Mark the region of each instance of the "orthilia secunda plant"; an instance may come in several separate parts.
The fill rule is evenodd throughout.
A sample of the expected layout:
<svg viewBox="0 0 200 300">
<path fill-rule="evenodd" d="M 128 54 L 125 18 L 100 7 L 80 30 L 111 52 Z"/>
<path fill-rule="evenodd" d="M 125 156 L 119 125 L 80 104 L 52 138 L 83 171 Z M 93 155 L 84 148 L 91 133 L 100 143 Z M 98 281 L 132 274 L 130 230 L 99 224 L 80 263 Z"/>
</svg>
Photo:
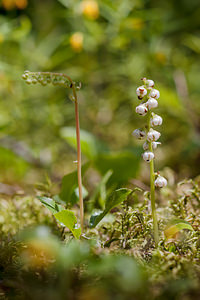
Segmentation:
<svg viewBox="0 0 200 300">
<path fill-rule="evenodd" d="M 145 140 L 143 147 L 144 151 L 145 151 L 142 155 L 144 161 L 150 164 L 150 194 L 152 213 L 153 223 L 153 227 L 155 244 L 157 247 L 159 240 L 158 227 L 156 211 L 155 202 L 155 187 L 161 188 L 167 185 L 167 180 L 158 173 L 154 173 L 154 162 L 155 156 L 154 151 L 161 143 L 157 141 L 161 136 L 160 132 L 154 129 L 156 127 L 162 125 L 162 117 L 154 113 L 152 110 L 158 107 L 158 100 L 160 96 L 160 92 L 154 88 L 154 81 L 146 78 L 142 78 L 143 85 L 137 88 L 136 91 L 138 98 L 142 102 L 135 109 L 136 113 L 142 116 L 146 116 L 147 120 L 147 125 L 143 128 L 133 130 L 133 136 L 139 139 Z"/>
<path fill-rule="evenodd" d="M 62 73 L 40 72 L 35 72 L 25 71 L 22 77 L 28 85 L 29 84 L 35 84 L 39 83 L 44 86 L 48 85 L 46 84 L 51 84 L 55 86 L 59 86 L 72 89 L 72 95 L 70 95 L 70 99 L 74 102 L 75 108 L 76 131 L 77 149 L 77 164 L 78 184 L 79 193 L 80 211 L 81 230 L 83 234 L 84 220 L 84 211 L 83 200 L 82 187 L 81 164 L 81 150 L 80 135 L 79 112 L 78 103 L 77 92 L 81 87 L 80 83 L 78 86 L 68 75 Z"/>
</svg>

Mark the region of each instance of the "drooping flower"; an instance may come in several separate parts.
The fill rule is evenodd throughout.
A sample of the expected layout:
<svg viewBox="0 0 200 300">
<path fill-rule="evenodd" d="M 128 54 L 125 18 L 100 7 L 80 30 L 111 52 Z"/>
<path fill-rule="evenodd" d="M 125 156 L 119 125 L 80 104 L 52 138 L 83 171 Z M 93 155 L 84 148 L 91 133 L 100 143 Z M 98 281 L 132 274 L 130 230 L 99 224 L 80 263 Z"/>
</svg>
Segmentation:
<svg viewBox="0 0 200 300">
<path fill-rule="evenodd" d="M 146 136 L 146 132 L 144 130 L 140 129 L 135 129 L 132 133 L 132 135 L 138 139 L 142 139 Z"/>
<path fill-rule="evenodd" d="M 149 98 L 150 97 L 157 99 L 160 97 L 160 92 L 158 90 L 154 89 L 152 89 L 149 94 Z"/>
<path fill-rule="evenodd" d="M 150 120 L 151 127 L 152 126 L 157 126 L 162 125 L 162 121 L 163 121 L 161 116 L 160 118 L 160 116 L 155 114 L 155 116 L 154 114 Z"/>
<path fill-rule="evenodd" d="M 154 185 L 157 187 L 161 188 L 167 186 L 167 180 L 163 177 L 160 175 L 159 174 L 157 178 L 154 182 Z"/>
<path fill-rule="evenodd" d="M 146 86 L 149 87 L 154 87 L 154 81 L 149 79 L 148 78 L 145 82 Z"/>
<path fill-rule="evenodd" d="M 148 110 L 145 104 L 141 104 L 137 106 L 135 110 L 137 114 L 138 113 L 140 115 L 145 116 L 143 115 L 147 115 L 145 114 L 149 111 Z"/>
<path fill-rule="evenodd" d="M 142 155 L 144 161 L 149 162 L 153 159 L 154 159 L 154 153 L 150 151 L 145 151 Z"/>
<path fill-rule="evenodd" d="M 143 86 L 141 86 L 136 89 L 136 93 L 139 99 L 142 99 L 146 94 L 147 96 L 147 91 L 145 87 Z"/>
<path fill-rule="evenodd" d="M 157 141 L 160 137 L 161 136 L 160 132 L 157 131 L 152 129 L 152 127 L 149 132 L 147 134 L 147 141 L 152 142 L 153 141 Z"/>
<path fill-rule="evenodd" d="M 149 98 L 147 102 L 146 103 L 147 108 L 150 110 L 154 108 L 158 107 L 158 101 L 153 98 Z"/>
</svg>

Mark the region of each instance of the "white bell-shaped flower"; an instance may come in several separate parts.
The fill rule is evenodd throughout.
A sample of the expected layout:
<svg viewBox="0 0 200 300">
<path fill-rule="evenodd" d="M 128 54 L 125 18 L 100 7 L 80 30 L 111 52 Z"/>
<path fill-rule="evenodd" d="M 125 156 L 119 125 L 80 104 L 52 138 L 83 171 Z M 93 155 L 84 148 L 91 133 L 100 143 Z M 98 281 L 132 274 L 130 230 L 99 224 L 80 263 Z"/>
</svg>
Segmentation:
<svg viewBox="0 0 200 300">
<path fill-rule="evenodd" d="M 135 110 L 136 112 L 137 113 L 142 116 L 146 115 L 146 114 L 148 110 L 145 104 L 141 104 L 137 106 Z"/>
<path fill-rule="evenodd" d="M 146 94 L 147 96 L 147 91 L 145 87 L 143 86 L 141 86 L 136 89 L 136 93 L 139 99 L 142 99 Z"/>
<path fill-rule="evenodd" d="M 154 159 L 154 153 L 149 151 L 145 151 L 142 155 L 144 161 L 149 162 Z"/>
<path fill-rule="evenodd" d="M 157 141 L 160 137 L 161 136 L 160 132 L 157 131 L 152 129 L 152 127 L 149 132 L 147 134 L 147 141 L 151 142 L 152 141 Z"/>
<path fill-rule="evenodd" d="M 146 132 L 144 130 L 140 129 L 135 129 L 132 133 L 132 135 L 138 139 L 142 139 L 146 136 Z"/>
<path fill-rule="evenodd" d="M 153 87 L 154 85 L 154 81 L 149 79 L 145 81 L 147 87 Z"/>
<path fill-rule="evenodd" d="M 157 187 L 161 188 L 167 186 L 167 180 L 163 177 L 159 175 L 155 181 L 154 180 L 154 185 Z"/>
<path fill-rule="evenodd" d="M 155 108 L 158 107 L 158 103 L 157 100 L 156 100 L 153 98 L 149 98 L 147 102 L 146 103 L 147 108 L 150 110 Z"/>
<path fill-rule="evenodd" d="M 163 121 L 162 117 L 159 117 L 161 116 L 154 114 L 156 115 L 152 115 L 154 116 L 150 119 L 150 122 L 151 126 L 157 126 L 162 125 L 162 121 Z"/>
<path fill-rule="evenodd" d="M 149 98 L 150 97 L 157 99 L 160 97 L 160 92 L 158 90 L 154 89 L 152 89 L 149 94 Z"/>
</svg>

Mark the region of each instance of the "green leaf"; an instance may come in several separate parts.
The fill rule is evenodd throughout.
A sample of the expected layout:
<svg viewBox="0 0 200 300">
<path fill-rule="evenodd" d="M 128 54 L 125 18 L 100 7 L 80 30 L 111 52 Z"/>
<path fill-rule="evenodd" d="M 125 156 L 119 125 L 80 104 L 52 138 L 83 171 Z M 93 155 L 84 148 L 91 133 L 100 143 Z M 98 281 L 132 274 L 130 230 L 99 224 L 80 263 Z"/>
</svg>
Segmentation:
<svg viewBox="0 0 200 300">
<path fill-rule="evenodd" d="M 122 188 L 115 191 L 107 198 L 104 211 L 98 214 L 95 214 L 91 216 L 90 221 L 90 225 L 91 227 L 95 227 L 103 218 L 110 210 L 117 206 L 121 203 L 127 199 L 128 195 L 132 194 L 132 190 L 124 188 Z"/>
<path fill-rule="evenodd" d="M 99 222 L 103 219 L 106 214 L 104 210 L 103 212 L 93 214 L 90 218 L 90 227 L 92 228 L 96 227 Z"/>
<path fill-rule="evenodd" d="M 109 182 L 116 183 L 123 183 L 128 181 L 128 179 L 135 177 L 137 174 L 139 169 L 140 161 L 138 158 L 138 154 L 133 151 L 127 150 L 122 150 L 122 151 L 106 153 L 102 153 L 97 157 L 95 161 L 95 165 L 101 173 L 101 174 L 105 174 L 108 170 L 112 170 L 113 174 L 110 179 Z"/>
<path fill-rule="evenodd" d="M 174 238 L 177 233 L 184 229 L 185 229 L 193 231 L 193 228 L 190 223 L 184 220 L 180 220 L 176 219 L 174 220 L 173 220 L 169 223 L 164 231 L 165 236 L 167 239 Z"/>
<path fill-rule="evenodd" d="M 63 207 L 55 202 L 53 199 L 47 197 L 43 197 L 39 196 L 40 197 L 37 197 L 46 208 L 47 208 L 54 214 L 63 210 Z"/>
<path fill-rule="evenodd" d="M 76 239 L 79 239 L 81 234 L 81 229 L 79 228 L 77 228 L 77 220 L 75 215 L 72 211 L 68 210 L 63 210 L 54 214 L 55 218 L 61 223 L 65 225 L 72 233 Z"/>
<path fill-rule="evenodd" d="M 93 160 L 100 152 L 108 150 L 107 149 L 107 147 L 100 142 L 95 136 L 88 132 L 84 130 L 80 130 L 81 148 L 83 154 L 90 159 Z M 60 134 L 67 142 L 67 143 L 75 149 L 77 148 L 76 135 L 76 129 L 73 127 L 65 127 L 61 129 Z"/>
<path fill-rule="evenodd" d="M 91 198 L 90 199 L 90 203 L 94 203 L 96 198 L 100 194 L 99 204 L 103 209 L 104 203 L 105 205 L 106 193 L 106 184 L 111 176 L 112 176 L 113 172 L 112 170 L 108 170 L 106 174 L 105 174 L 100 182 L 96 188 Z"/>
<path fill-rule="evenodd" d="M 65 202 L 65 203 L 73 205 L 74 204 L 73 200 L 74 201 L 73 195 L 74 191 L 78 186 L 77 170 L 64 176 L 62 180 L 61 189 L 59 196 L 59 198 Z M 89 166 L 89 163 L 88 163 L 82 166 L 82 174 L 83 176 L 85 172 Z"/>
</svg>

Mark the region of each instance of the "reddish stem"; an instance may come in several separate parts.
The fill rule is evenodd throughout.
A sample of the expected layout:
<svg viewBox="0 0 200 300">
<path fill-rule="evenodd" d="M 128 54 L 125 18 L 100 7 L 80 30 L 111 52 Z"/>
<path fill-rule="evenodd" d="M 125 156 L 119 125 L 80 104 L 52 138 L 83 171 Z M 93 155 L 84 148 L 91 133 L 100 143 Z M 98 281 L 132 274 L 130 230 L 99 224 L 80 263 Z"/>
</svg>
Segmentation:
<svg viewBox="0 0 200 300">
<path fill-rule="evenodd" d="M 81 167 L 81 151 L 80 134 L 79 116 L 78 102 L 76 98 L 75 103 L 75 112 L 76 126 L 76 130 L 77 148 L 77 165 L 78 181 L 79 195 L 80 207 L 80 211 L 81 229 L 83 233 L 84 221 L 84 210 L 83 201 L 82 188 L 82 184 Z"/>
<path fill-rule="evenodd" d="M 82 185 L 81 166 L 81 148 L 80 135 L 80 131 L 79 116 L 78 101 L 76 92 L 76 88 L 73 82 L 71 80 L 73 92 L 75 103 L 75 112 L 76 130 L 77 149 L 77 165 L 78 183 L 79 194 L 80 212 L 81 230 L 83 234 L 84 224 L 84 207 L 83 202 Z"/>
</svg>

